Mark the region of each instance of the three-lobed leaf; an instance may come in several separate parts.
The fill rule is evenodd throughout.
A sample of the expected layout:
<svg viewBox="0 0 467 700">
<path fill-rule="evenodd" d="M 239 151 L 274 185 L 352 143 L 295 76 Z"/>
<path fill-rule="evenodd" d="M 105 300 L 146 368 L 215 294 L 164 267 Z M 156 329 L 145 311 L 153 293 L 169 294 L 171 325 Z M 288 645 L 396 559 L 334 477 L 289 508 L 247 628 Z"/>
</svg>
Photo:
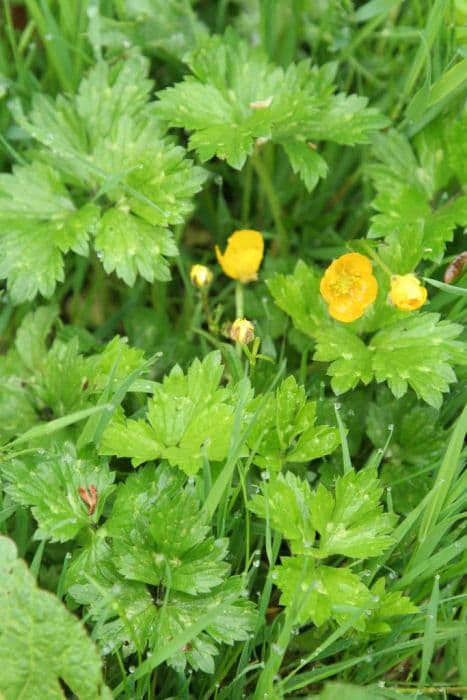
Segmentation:
<svg viewBox="0 0 467 700">
<path fill-rule="evenodd" d="M 111 422 L 104 435 L 100 450 L 104 454 L 113 454 L 123 457 L 130 457 L 135 466 L 151 459 L 167 459 L 172 466 L 177 466 L 191 476 L 200 470 L 205 458 L 216 461 L 222 460 L 227 454 L 230 443 L 234 417 L 234 395 L 232 387 L 220 387 L 222 369 L 219 352 L 212 352 L 201 361 L 195 359 L 185 375 L 177 365 L 162 382 L 155 385 L 153 396 L 149 399 L 147 409 L 147 420 L 125 420 L 121 415 Z"/>
</svg>

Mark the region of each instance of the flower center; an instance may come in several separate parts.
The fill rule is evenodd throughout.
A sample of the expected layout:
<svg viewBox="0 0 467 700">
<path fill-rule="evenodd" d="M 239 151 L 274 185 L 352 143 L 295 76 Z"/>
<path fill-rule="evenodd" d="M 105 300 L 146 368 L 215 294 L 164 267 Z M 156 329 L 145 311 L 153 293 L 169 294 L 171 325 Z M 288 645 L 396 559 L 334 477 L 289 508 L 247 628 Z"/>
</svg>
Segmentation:
<svg viewBox="0 0 467 700">
<path fill-rule="evenodd" d="M 348 272 L 342 272 L 332 286 L 334 294 L 341 296 L 351 294 L 354 288 L 355 284 L 359 279 L 357 275 L 352 274 Z"/>
</svg>

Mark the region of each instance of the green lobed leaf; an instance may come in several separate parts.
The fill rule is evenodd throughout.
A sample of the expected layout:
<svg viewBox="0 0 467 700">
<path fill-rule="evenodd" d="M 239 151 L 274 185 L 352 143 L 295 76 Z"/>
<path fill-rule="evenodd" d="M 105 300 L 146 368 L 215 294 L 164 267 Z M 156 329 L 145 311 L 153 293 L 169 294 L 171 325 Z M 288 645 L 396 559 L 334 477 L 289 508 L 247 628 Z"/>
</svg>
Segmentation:
<svg viewBox="0 0 467 700">
<path fill-rule="evenodd" d="M 114 539 L 114 557 L 118 570 L 127 578 L 157 586 L 162 584 L 176 590 L 193 594 L 206 592 L 221 584 L 229 566 L 223 561 L 226 555 L 226 541 L 208 537 L 209 528 L 204 524 L 199 502 L 191 486 L 183 486 L 184 477 L 166 466 L 161 466 L 156 471 L 150 466 L 129 477 L 119 489 L 112 513 L 106 527 Z"/>
<path fill-rule="evenodd" d="M 389 547 L 392 542 L 390 535 L 396 517 L 384 513 L 380 501 L 382 489 L 378 482 L 376 470 L 367 468 L 358 472 L 350 471 L 336 480 L 334 497 L 321 483 L 313 493 L 311 499 L 311 523 L 320 536 L 319 547 L 320 556 L 328 556 L 338 554 L 356 558 L 375 557 Z"/>
<path fill-rule="evenodd" d="M 252 426 L 247 439 L 247 445 L 255 452 L 254 463 L 266 469 L 279 470 L 286 462 L 306 462 L 323 456 L 333 451 L 339 445 L 339 434 L 335 428 L 323 425 L 316 426 L 316 403 L 306 400 L 304 387 L 298 386 L 294 377 L 290 376 L 281 383 L 274 396 L 270 396 L 268 401 Z M 253 414 L 264 397 L 257 396 L 248 407 Z"/>
<path fill-rule="evenodd" d="M 186 484 L 184 475 L 165 464 L 156 468 L 150 464 L 129 477 L 120 487 L 104 531 L 93 534 L 89 543 L 73 557 L 67 576 L 67 585 L 70 594 L 76 601 L 89 606 L 91 615 L 96 622 L 94 631 L 106 654 L 124 644 L 129 651 L 151 649 L 167 643 L 179 633 L 215 609 L 217 613 L 196 638 L 169 658 L 168 663 L 181 671 L 187 663 L 211 674 L 214 669 L 213 657 L 217 652 L 217 644 L 247 639 L 255 621 L 254 606 L 243 597 L 243 583 L 241 577 L 228 577 L 229 566 L 226 562 L 227 539 L 213 540 L 192 484 Z"/>
<path fill-rule="evenodd" d="M 100 657 L 94 645 L 88 637 L 82 624 L 68 612 L 61 602 L 51 593 L 39 590 L 25 563 L 17 557 L 16 547 L 12 541 L 0 536 L 0 608 L 2 612 L 2 623 L 0 629 L 0 656 L 2 660 L 2 671 L 0 675 L 0 695 L 7 700 L 16 700 L 20 697 L 37 697 L 38 689 L 43 700 L 60 700 L 67 696 L 62 683 L 82 700 L 93 700 L 111 697 L 110 691 L 103 686 Z"/>
<path fill-rule="evenodd" d="M 35 535 L 38 539 L 49 538 L 53 541 L 63 542 L 75 538 L 80 531 L 97 523 L 102 512 L 107 498 L 114 489 L 113 482 L 115 475 L 109 471 L 106 463 L 101 460 L 99 464 L 78 458 L 72 443 L 65 443 L 48 454 L 42 454 L 39 449 L 36 454 L 19 459 L 4 461 L 0 467 L 0 472 L 6 482 L 5 490 L 15 502 L 32 508 L 32 512 L 39 525 Z M 97 503 L 94 513 L 88 515 L 89 505 L 85 503 L 80 495 L 81 487 L 89 491 L 93 485 L 97 492 Z"/>
<path fill-rule="evenodd" d="M 366 109 L 367 99 L 355 96 L 334 95 L 333 81 L 336 66 L 327 65 L 320 69 L 312 68 L 308 61 L 290 65 L 286 70 L 273 65 L 260 49 L 248 46 L 231 28 L 222 37 L 216 36 L 207 39 L 191 55 L 188 60 L 192 73 L 181 82 L 159 93 L 158 114 L 171 125 L 191 131 L 190 147 L 196 150 L 202 162 L 216 156 L 235 168 L 241 169 L 258 138 L 275 141 L 282 144 L 290 160 L 294 172 L 298 172 L 309 190 L 326 174 L 326 162 L 307 145 L 306 141 L 327 140 L 350 144 L 368 141 L 371 132 L 386 125 L 387 121 L 373 109 Z"/>
<path fill-rule="evenodd" d="M 379 161 L 367 167 L 377 190 L 373 206 L 378 212 L 373 216 L 369 236 L 385 239 L 385 245 L 380 247 L 381 256 L 396 274 L 411 273 L 422 259 L 441 261 L 447 243 L 453 239 L 455 227 L 467 225 L 467 197 L 456 194 L 448 200 L 448 192 L 439 192 L 448 186 L 454 174 L 446 157 L 447 144 L 453 141 L 451 132 L 439 121 L 422 133 L 416 144 L 417 154 L 404 136 L 394 131 L 374 137 L 374 152 Z"/>
<path fill-rule="evenodd" d="M 451 365 L 455 362 L 465 362 L 465 346 L 462 342 L 454 340 L 462 331 L 462 326 L 447 321 L 440 321 L 440 314 L 428 313 L 420 313 L 399 321 L 379 331 L 370 341 L 369 348 L 372 352 L 372 368 L 377 382 L 387 381 L 392 393 L 398 398 L 405 394 L 409 385 L 418 396 L 435 408 L 439 408 L 442 402 L 442 393 L 449 391 L 449 385 L 457 379 Z"/>
<path fill-rule="evenodd" d="M 358 629 L 364 629 L 364 618 L 365 611 L 371 600 L 371 595 L 368 589 L 360 580 L 358 575 L 345 568 L 336 568 L 322 565 L 317 567 L 312 559 L 301 556 L 295 557 L 282 557 L 280 566 L 275 568 L 276 582 L 281 591 L 280 603 L 289 606 L 295 602 L 297 606 L 297 623 L 302 624 L 313 622 L 316 626 L 320 626 L 330 619 L 335 619 L 340 625 L 356 616 L 353 626 Z"/>
<path fill-rule="evenodd" d="M 351 471 L 336 479 L 334 496 L 322 483 L 312 492 L 308 483 L 289 472 L 285 475 L 280 474 L 269 482 L 262 485 L 262 494 L 254 497 L 249 504 L 249 508 L 261 517 L 269 519 L 271 526 L 290 540 L 293 552 L 301 552 L 320 558 L 338 554 L 356 558 L 374 557 L 384 551 L 392 542 L 390 535 L 395 517 L 384 513 L 380 501 L 382 490 L 377 479 L 376 470 L 367 468 L 357 473 Z M 319 533 L 320 537 L 314 549 L 315 533 Z"/>
<path fill-rule="evenodd" d="M 133 285 L 138 274 L 151 283 L 156 279 L 166 281 L 170 279 L 170 271 L 169 266 L 164 256 L 176 256 L 177 248 L 168 229 L 154 227 L 140 219 L 119 209 L 115 208 L 107 211 L 100 221 L 96 234 L 95 244 L 98 255 L 102 258 L 104 268 L 107 273 L 115 272 L 129 286 Z"/>
<path fill-rule="evenodd" d="M 201 361 L 195 359 L 185 375 L 177 365 L 162 382 L 155 385 L 153 397 L 148 400 L 147 421 L 122 420 L 121 415 L 112 421 L 104 433 L 100 449 L 103 454 L 114 454 L 121 457 L 130 457 L 135 466 L 151 459 L 167 459 L 172 466 L 177 466 L 188 474 L 193 475 L 202 467 L 204 457 L 218 462 L 226 456 L 229 448 L 234 416 L 233 389 L 219 386 L 223 369 L 220 363 L 219 352 L 212 352 Z M 212 420 L 214 414 L 217 420 Z"/>
<path fill-rule="evenodd" d="M 304 333 L 313 336 L 321 327 L 331 325 L 325 304 L 320 295 L 319 288 L 321 273 L 299 260 L 292 275 L 276 274 L 267 280 L 267 285 L 277 305 L 284 311 L 291 316 L 295 327 Z"/>
<path fill-rule="evenodd" d="M 192 198 L 201 188 L 207 174 L 186 159 L 184 149 L 167 139 L 147 100 L 152 84 L 147 78 L 148 62 L 137 54 L 112 65 L 100 60 L 83 79 L 76 96 L 68 97 L 58 96 L 55 101 L 37 93 L 33 98 L 31 111 L 27 117 L 18 102 L 13 103 L 13 114 L 19 125 L 39 146 L 39 150 L 30 154 L 35 163 L 14 168 L 13 174 L 0 176 L 0 237 L 5 252 L 0 263 L 0 277 L 6 278 L 14 303 L 32 299 L 39 293 L 48 298 L 53 294 L 57 283 L 64 280 L 64 253 L 71 251 L 87 256 L 90 241 L 96 235 L 95 248 L 107 272 L 113 271 L 131 286 L 138 273 L 149 281 L 170 279 L 169 268 L 166 258 L 178 254 L 169 226 L 181 224 L 192 210 Z"/>
<path fill-rule="evenodd" d="M 64 263 L 62 254 L 72 250 L 82 255 L 87 254 L 89 237 L 95 229 L 99 215 L 99 208 L 89 203 L 81 209 L 76 209 L 56 170 L 37 161 L 30 165 L 14 166 L 12 174 L 0 174 L 0 237 L 3 253 L 0 263 L 0 278 L 8 278 L 8 287 L 14 302 L 32 299 L 39 293 L 46 297 L 51 296 L 58 281 L 64 281 Z"/>
<path fill-rule="evenodd" d="M 248 509 L 264 519 L 268 519 L 272 528 L 280 532 L 289 540 L 293 541 L 293 547 L 308 549 L 314 545 L 315 533 L 311 516 L 312 494 L 308 484 L 289 471 L 285 474 L 280 474 L 272 479 L 270 483 L 262 485 L 262 494 L 255 495 L 248 503 Z"/>
</svg>

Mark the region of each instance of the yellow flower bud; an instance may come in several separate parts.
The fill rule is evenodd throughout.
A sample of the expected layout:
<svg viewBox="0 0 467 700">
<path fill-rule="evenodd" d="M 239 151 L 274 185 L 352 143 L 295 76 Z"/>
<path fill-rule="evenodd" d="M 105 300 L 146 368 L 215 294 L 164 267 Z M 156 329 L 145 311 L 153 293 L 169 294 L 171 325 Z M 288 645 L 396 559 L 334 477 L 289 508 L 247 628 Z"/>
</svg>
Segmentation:
<svg viewBox="0 0 467 700">
<path fill-rule="evenodd" d="M 191 267 L 190 274 L 190 278 L 192 283 L 199 288 L 206 287 L 211 283 L 213 275 L 211 271 L 207 266 L 196 264 Z"/>
<path fill-rule="evenodd" d="M 226 275 L 243 283 L 247 283 L 257 279 L 257 274 L 263 258 L 264 252 L 264 241 L 261 233 L 253 230 L 241 230 L 235 232 L 229 237 L 227 247 L 223 255 L 217 245 L 215 248 L 217 258 L 223 270 Z"/>
<path fill-rule="evenodd" d="M 426 288 L 422 287 L 420 282 L 414 274 L 410 273 L 402 276 L 398 275 L 393 275 L 391 279 L 391 284 L 390 299 L 397 308 L 404 311 L 413 311 L 425 304 L 427 297 L 427 292 Z"/>
<path fill-rule="evenodd" d="M 235 320 L 231 327 L 230 331 L 230 335 L 231 339 L 242 344 L 248 344 L 253 341 L 255 336 L 254 331 L 254 325 L 250 321 L 245 318 L 240 318 Z"/>
</svg>

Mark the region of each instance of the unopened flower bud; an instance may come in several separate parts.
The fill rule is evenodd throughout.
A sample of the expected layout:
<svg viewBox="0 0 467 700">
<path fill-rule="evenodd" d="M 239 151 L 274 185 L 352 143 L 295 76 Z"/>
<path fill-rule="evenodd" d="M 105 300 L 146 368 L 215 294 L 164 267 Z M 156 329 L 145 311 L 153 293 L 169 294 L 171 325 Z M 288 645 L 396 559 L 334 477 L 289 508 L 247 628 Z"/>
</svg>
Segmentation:
<svg viewBox="0 0 467 700">
<path fill-rule="evenodd" d="M 410 273 L 402 276 L 394 275 L 391 280 L 391 285 L 390 298 L 393 304 L 402 311 L 413 311 L 425 304 L 427 297 L 427 292 L 426 288 L 422 287 L 420 282 L 414 274 Z"/>
<path fill-rule="evenodd" d="M 196 287 L 201 288 L 208 286 L 211 283 L 213 275 L 211 271 L 207 266 L 196 264 L 191 267 L 190 273 L 190 277 L 191 281 Z"/>
<path fill-rule="evenodd" d="M 248 344 L 253 341 L 255 336 L 254 331 L 254 324 L 245 318 L 241 318 L 235 320 L 232 325 L 230 331 L 230 335 L 231 339 L 242 344 Z"/>
</svg>

